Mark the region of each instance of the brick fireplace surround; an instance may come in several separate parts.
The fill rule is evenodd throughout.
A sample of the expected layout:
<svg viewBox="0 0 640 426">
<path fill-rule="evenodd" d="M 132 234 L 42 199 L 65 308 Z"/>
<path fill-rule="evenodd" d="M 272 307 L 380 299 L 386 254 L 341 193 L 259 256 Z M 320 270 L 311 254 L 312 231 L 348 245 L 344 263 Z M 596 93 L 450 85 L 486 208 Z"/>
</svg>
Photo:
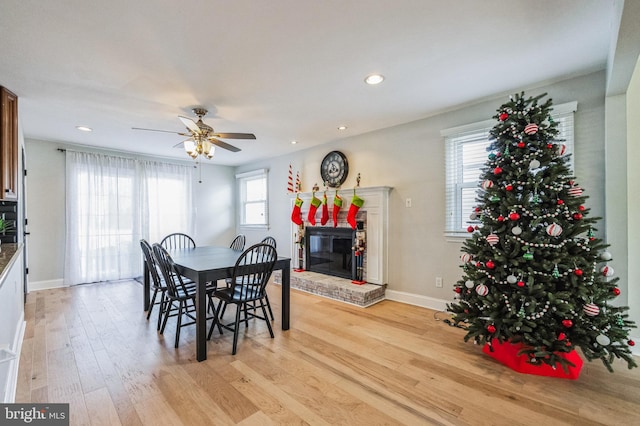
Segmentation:
<svg viewBox="0 0 640 426">
<path fill-rule="evenodd" d="M 387 282 L 388 250 L 388 204 L 390 187 L 357 188 L 356 193 L 365 201 L 355 220 L 364 222 L 364 228 L 366 232 L 366 246 L 364 262 L 366 284 L 360 285 L 352 284 L 351 280 L 309 271 L 291 272 L 291 287 L 322 296 L 363 307 L 367 307 L 384 299 Z M 339 194 L 343 200 L 343 206 L 338 219 L 338 227 L 350 227 L 346 220 L 351 198 L 353 194 L 353 189 L 340 189 Z M 295 269 L 298 265 L 298 247 L 295 243 L 298 239 L 298 226 L 291 222 L 291 243 L 292 264 Z M 311 226 L 306 220 L 310 201 L 312 197 L 312 193 L 299 193 L 300 198 L 304 201 L 302 208 L 302 216 L 305 220 L 305 227 Z M 329 204 L 329 212 L 333 209 L 332 201 L 336 191 L 332 189 L 327 192 Z M 281 283 L 281 276 L 278 270 L 274 275 L 274 282 Z M 292 208 L 296 197 L 292 194 L 291 201 Z M 322 199 L 322 192 L 318 192 L 316 196 Z M 325 226 L 332 226 L 332 220 Z M 321 213 L 317 213 L 317 221 Z"/>
</svg>

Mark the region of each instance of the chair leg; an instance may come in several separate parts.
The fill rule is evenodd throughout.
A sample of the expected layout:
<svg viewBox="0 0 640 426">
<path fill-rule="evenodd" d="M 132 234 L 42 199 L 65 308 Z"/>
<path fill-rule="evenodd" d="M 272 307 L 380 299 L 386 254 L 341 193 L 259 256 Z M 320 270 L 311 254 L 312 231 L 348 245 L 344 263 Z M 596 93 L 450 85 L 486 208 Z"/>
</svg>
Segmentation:
<svg viewBox="0 0 640 426">
<path fill-rule="evenodd" d="M 265 299 L 268 310 L 272 321 L 274 320 L 274 316 L 269 300 L 268 296 L 265 292 Z"/>
<path fill-rule="evenodd" d="M 274 335 L 271 324 L 267 316 L 267 313 L 265 308 L 265 304 L 261 301 L 261 305 L 260 306 L 262 310 L 265 321 L 268 327 L 268 328 L 271 338 L 274 338 Z"/>
<path fill-rule="evenodd" d="M 234 326 L 234 331 L 233 344 L 232 355 L 235 355 L 237 350 L 237 343 L 239 331 L 240 317 L 241 311 L 243 310 L 241 305 L 235 305 L 237 306 L 236 313 L 236 318 Z"/>
<path fill-rule="evenodd" d="M 160 330 L 160 334 L 163 334 L 166 326 L 169 315 L 171 310 L 172 300 L 167 300 L 166 302 L 164 316 L 163 322 Z"/>
<path fill-rule="evenodd" d="M 154 307 L 156 298 L 158 290 L 157 286 L 154 290 L 150 303 L 146 319 L 149 320 L 151 314 Z"/>
<path fill-rule="evenodd" d="M 184 303 L 181 299 L 180 303 L 178 315 L 177 320 L 177 324 L 175 342 L 174 348 L 178 348 L 179 344 L 180 331 L 181 327 L 183 309 L 183 305 Z"/>
<path fill-rule="evenodd" d="M 167 307 L 167 305 L 166 307 L 167 301 L 165 296 L 165 292 L 163 289 L 161 292 L 160 311 L 158 314 L 157 326 L 157 330 L 159 330 L 161 326 L 161 320 L 162 322 L 163 315 Z"/>
</svg>

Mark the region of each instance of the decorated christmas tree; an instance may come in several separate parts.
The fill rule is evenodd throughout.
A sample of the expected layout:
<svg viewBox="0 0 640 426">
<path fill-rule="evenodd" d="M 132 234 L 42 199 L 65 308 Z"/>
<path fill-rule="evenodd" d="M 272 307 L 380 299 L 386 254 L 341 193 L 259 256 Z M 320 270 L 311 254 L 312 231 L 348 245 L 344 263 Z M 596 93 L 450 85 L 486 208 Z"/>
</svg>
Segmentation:
<svg viewBox="0 0 640 426">
<path fill-rule="evenodd" d="M 599 357 L 611 372 L 614 357 L 625 359 L 629 368 L 636 367 L 630 348 L 634 343 L 629 337 L 629 330 L 636 325 L 628 319 L 627 308 L 610 303 L 620 294 L 613 270 L 607 263 L 613 258 L 603 241 L 596 236 L 594 227 L 599 218 L 589 217 L 590 210 L 585 204 L 587 199 L 568 166 L 569 160 L 563 141 L 558 139 L 557 123 L 551 118 L 552 100 L 541 101 L 547 94 L 528 98 L 522 93 L 514 95 L 496 111 L 497 124 L 491 129 L 488 159 L 481 173 L 476 206 L 470 217 L 476 223 L 467 229 L 473 234 L 464 243 L 461 256 L 463 276 L 455 285 L 456 299 L 448 308 L 454 322 L 468 330 L 465 338 L 492 350 L 501 344 L 517 345 L 519 356 L 531 367 L 562 368 L 566 370 L 575 364 L 565 356 L 579 347 L 588 361 Z"/>
</svg>

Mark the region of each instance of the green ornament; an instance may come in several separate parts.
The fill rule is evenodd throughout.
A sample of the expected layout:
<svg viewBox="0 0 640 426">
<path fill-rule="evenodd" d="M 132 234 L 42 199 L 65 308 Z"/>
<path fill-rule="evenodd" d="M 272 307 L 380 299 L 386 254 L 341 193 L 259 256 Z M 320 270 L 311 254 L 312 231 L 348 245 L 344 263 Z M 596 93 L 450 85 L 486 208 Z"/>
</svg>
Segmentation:
<svg viewBox="0 0 640 426">
<path fill-rule="evenodd" d="M 500 198 L 498 196 L 494 195 L 490 197 L 490 201 L 492 202 L 496 202 L 500 201 Z"/>
<path fill-rule="evenodd" d="M 521 306 L 517 314 L 518 317 L 520 318 L 524 318 L 526 314 L 524 309 L 524 305 L 521 305 Z"/>
<path fill-rule="evenodd" d="M 618 326 L 623 327 L 625 325 L 623 320 L 622 317 L 618 316 L 616 323 Z"/>
<path fill-rule="evenodd" d="M 491 160 L 495 160 L 496 156 L 496 154 L 494 153 L 490 153 L 488 156 L 489 159 Z"/>
<path fill-rule="evenodd" d="M 540 203 L 540 198 L 538 194 L 534 194 L 533 198 L 532 199 L 532 203 L 536 204 Z"/>
<path fill-rule="evenodd" d="M 592 229 L 590 228 L 587 235 L 589 238 L 593 238 L 594 237 L 594 233 Z"/>
<path fill-rule="evenodd" d="M 560 276 L 559 269 L 558 271 L 557 263 L 554 267 L 552 274 L 553 278 L 559 278 Z"/>
<path fill-rule="evenodd" d="M 523 254 L 523 258 L 526 260 L 533 260 L 534 256 L 529 252 L 525 252 L 527 253 Z"/>
<path fill-rule="evenodd" d="M 509 150 L 509 146 L 507 145 L 505 148 L 503 155 L 506 157 L 508 157 L 510 154 Z"/>
</svg>

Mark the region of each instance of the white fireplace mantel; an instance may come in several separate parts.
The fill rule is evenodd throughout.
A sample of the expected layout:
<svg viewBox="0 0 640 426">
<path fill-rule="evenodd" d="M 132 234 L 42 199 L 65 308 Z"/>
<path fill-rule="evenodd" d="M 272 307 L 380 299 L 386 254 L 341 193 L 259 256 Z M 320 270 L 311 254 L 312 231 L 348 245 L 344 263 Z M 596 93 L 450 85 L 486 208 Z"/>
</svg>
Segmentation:
<svg viewBox="0 0 640 426">
<path fill-rule="evenodd" d="M 366 213 L 366 276 L 367 282 L 374 284 L 387 284 L 388 280 L 388 214 L 389 194 L 393 187 L 379 186 L 381 187 L 360 187 L 356 189 L 357 195 L 365 201 L 360 210 Z M 311 191 L 297 194 L 304 202 L 301 209 L 302 217 L 305 221 L 305 227 L 312 227 L 306 220 L 312 195 Z M 348 211 L 353 193 L 353 188 L 349 189 L 339 189 L 338 193 L 343 200 L 342 211 Z M 296 258 L 297 248 L 296 244 L 298 227 L 295 223 L 291 222 L 291 249 L 292 257 Z M 328 189 L 327 194 L 329 211 L 332 212 L 335 189 Z M 293 210 L 296 194 L 291 194 L 291 207 Z M 324 191 L 318 191 L 315 196 L 322 199 Z M 318 222 L 315 226 L 320 226 Z"/>
</svg>

